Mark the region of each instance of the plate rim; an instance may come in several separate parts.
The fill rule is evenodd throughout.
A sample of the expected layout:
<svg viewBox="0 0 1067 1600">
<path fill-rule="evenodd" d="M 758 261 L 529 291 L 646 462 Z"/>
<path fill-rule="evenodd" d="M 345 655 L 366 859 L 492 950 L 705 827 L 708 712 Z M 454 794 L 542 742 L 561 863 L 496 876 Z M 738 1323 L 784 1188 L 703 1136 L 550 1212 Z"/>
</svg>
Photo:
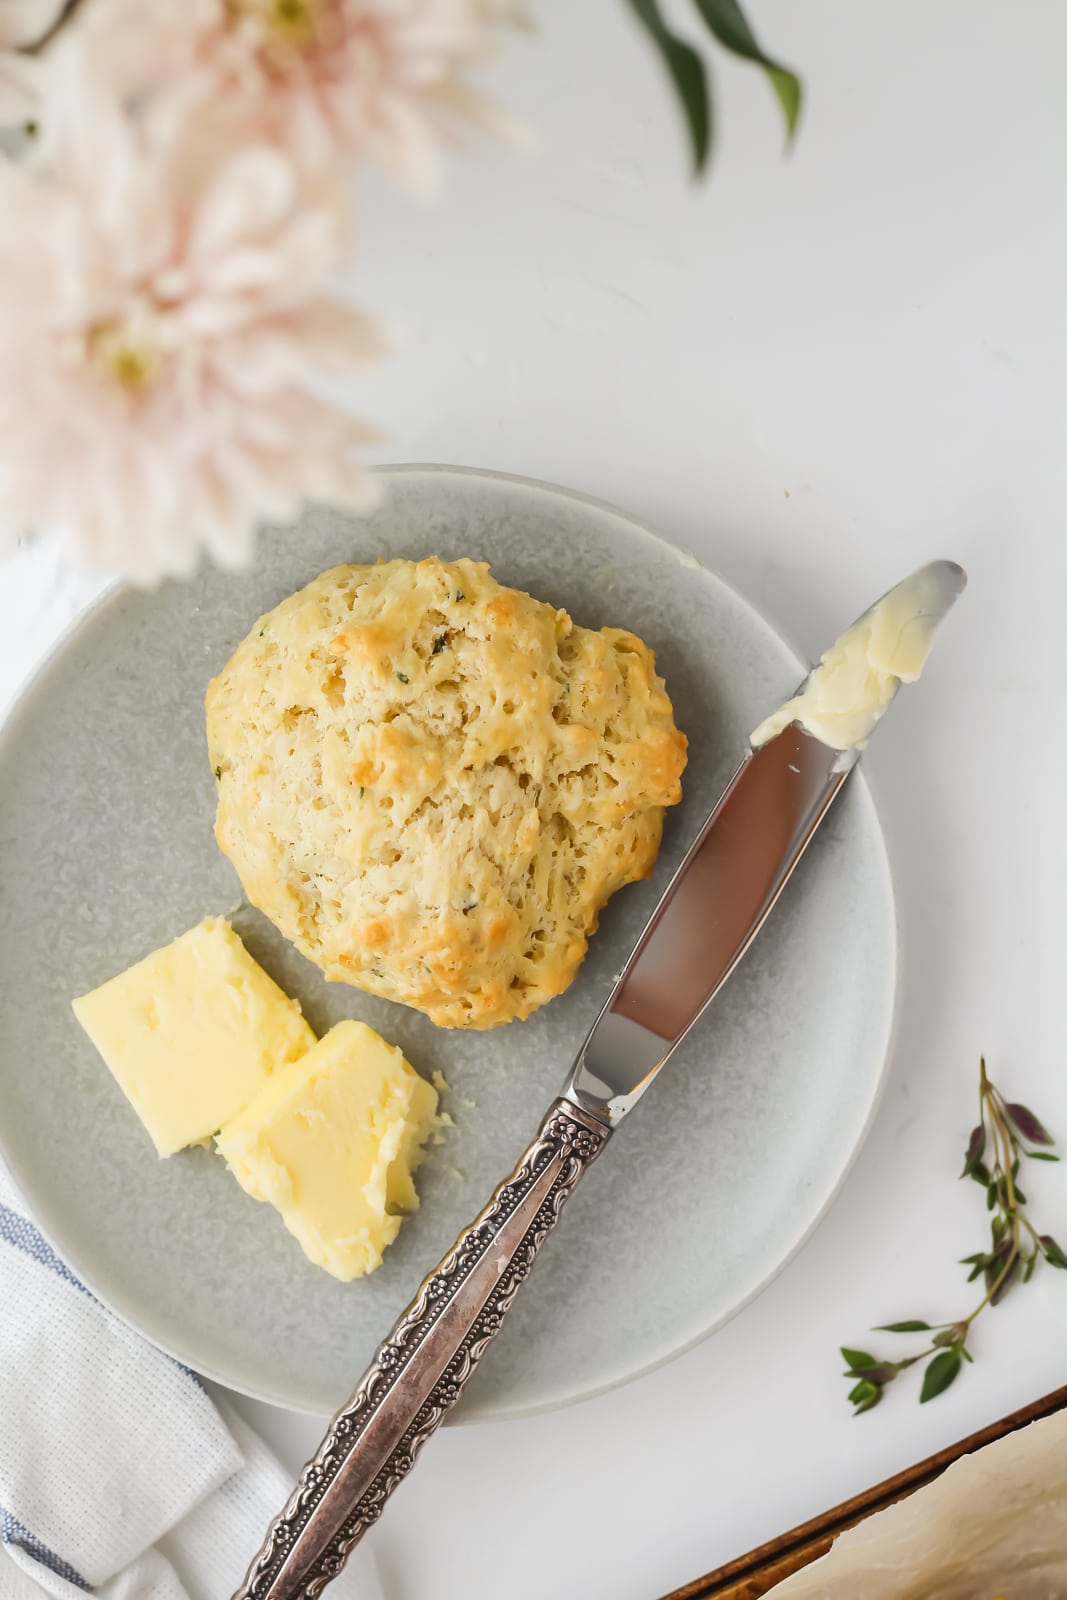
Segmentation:
<svg viewBox="0 0 1067 1600">
<path fill-rule="evenodd" d="M 463 1408 L 445 1418 L 446 1425 L 467 1427 L 543 1415 L 605 1395 L 663 1367 L 702 1344 L 751 1305 L 784 1272 L 814 1235 L 838 1198 L 870 1134 L 885 1093 L 900 1023 L 901 924 L 889 847 L 871 777 L 861 767 L 853 773 L 849 787 L 860 792 L 877 848 L 877 863 L 888 902 L 889 955 L 883 981 L 886 1020 L 877 1067 L 862 1120 L 850 1150 L 808 1222 L 771 1269 L 760 1268 L 749 1287 L 721 1314 L 639 1364 L 568 1392 L 510 1407 L 498 1404 L 466 1414 Z M 795 660 L 799 681 L 810 668 L 792 638 L 727 578 L 614 502 L 545 479 L 456 463 L 399 462 L 378 464 L 371 469 L 382 478 L 445 475 L 512 485 L 579 503 L 623 521 L 675 559 L 710 578 Z M 166 1355 L 209 1380 L 246 1397 L 303 1415 L 327 1415 L 308 1409 L 302 1397 L 276 1389 L 270 1393 L 204 1361 L 201 1354 L 148 1329 L 134 1309 L 122 1309 L 109 1293 L 102 1293 L 80 1259 L 80 1249 L 57 1243 L 65 1231 L 60 1223 L 54 1230 L 52 1208 L 29 1195 L 33 1186 L 24 1182 L 17 1151 L 8 1146 L 0 1123 L 0 1158 L 25 1204 L 31 1219 L 84 1285 L 121 1322 Z M 137 587 L 119 577 L 111 581 L 75 613 L 17 687 L 0 720 L 0 747 L 6 740 L 41 679 L 74 641 L 106 608 Z"/>
</svg>

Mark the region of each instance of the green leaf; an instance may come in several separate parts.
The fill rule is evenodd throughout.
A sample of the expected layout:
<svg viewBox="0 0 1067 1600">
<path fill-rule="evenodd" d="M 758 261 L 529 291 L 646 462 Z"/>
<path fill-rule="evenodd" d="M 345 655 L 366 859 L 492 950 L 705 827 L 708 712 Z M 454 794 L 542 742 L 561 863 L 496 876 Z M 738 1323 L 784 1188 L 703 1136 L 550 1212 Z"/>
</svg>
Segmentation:
<svg viewBox="0 0 1067 1600">
<path fill-rule="evenodd" d="M 1024 1152 L 1030 1159 L 1047 1162 L 1059 1162 L 1061 1158 L 1057 1155 L 1046 1151 L 1036 1151 L 1030 1150 Z"/>
<path fill-rule="evenodd" d="M 854 1415 L 858 1415 L 872 1408 L 879 1403 L 882 1397 L 882 1389 L 875 1383 L 867 1381 L 862 1381 L 851 1390 L 848 1396 L 849 1401 L 856 1407 Z"/>
<path fill-rule="evenodd" d="M 987 1210 L 992 1212 L 997 1202 L 997 1194 L 995 1186 L 991 1184 L 987 1190 Z"/>
<path fill-rule="evenodd" d="M 925 1403 L 940 1395 L 952 1384 L 958 1375 L 961 1367 L 961 1357 L 958 1348 L 955 1347 L 941 1351 L 930 1363 L 925 1372 L 920 1397 L 920 1403 Z"/>
<path fill-rule="evenodd" d="M 1015 1202 L 1019 1205 L 1024 1205 L 1028 1204 L 1026 1195 L 1019 1185 L 1015 1182 L 1014 1189 Z"/>
<path fill-rule="evenodd" d="M 851 1368 L 842 1375 L 848 1378 L 859 1377 L 863 1381 L 867 1381 L 882 1385 L 889 1383 L 895 1379 L 904 1366 L 910 1365 L 910 1362 L 900 1363 L 876 1363 L 858 1368 Z"/>
<path fill-rule="evenodd" d="M 1023 1268 L 1022 1279 L 1023 1283 L 1028 1282 L 1032 1275 L 1038 1258 L 1037 1252 L 1035 1251 L 1023 1257 Z"/>
<path fill-rule="evenodd" d="M 693 0 L 709 30 L 722 46 L 733 54 L 761 66 L 767 75 L 781 108 L 787 131 L 787 139 L 791 143 L 796 133 L 802 101 L 802 85 L 795 74 L 768 56 L 761 50 L 737 0 Z"/>
<path fill-rule="evenodd" d="M 1040 1236 L 1040 1242 L 1043 1248 L 1046 1261 L 1054 1267 L 1067 1269 L 1067 1255 L 1050 1235 Z"/>
<path fill-rule="evenodd" d="M 1019 1133 L 1031 1144 L 1050 1146 L 1056 1142 L 1034 1113 L 1026 1106 L 1016 1103 L 1005 1103 L 1004 1108 L 1006 1114 Z"/>
<path fill-rule="evenodd" d="M 957 1343 L 958 1335 L 958 1329 L 954 1326 L 938 1332 L 931 1342 L 936 1346 L 943 1348 L 952 1346 Z"/>
<path fill-rule="evenodd" d="M 840 1347 L 842 1356 L 851 1369 L 858 1371 L 879 1365 L 876 1358 L 868 1353 L 846 1347 Z"/>
<path fill-rule="evenodd" d="M 985 1275 L 985 1283 L 987 1291 L 992 1292 L 998 1284 L 1006 1262 L 1011 1252 L 1012 1244 L 1010 1236 L 1002 1239 L 997 1248 L 989 1258 L 984 1269 Z"/>
<path fill-rule="evenodd" d="M 670 31 L 664 22 L 656 0 L 628 0 L 631 8 L 655 45 L 671 79 L 685 115 L 692 151 L 694 174 L 702 173 L 707 160 L 711 138 L 711 110 L 703 62 L 694 49 Z"/>
<path fill-rule="evenodd" d="M 971 1176 L 980 1162 L 984 1154 L 986 1143 L 986 1131 L 984 1121 L 972 1130 L 965 1155 L 964 1165 L 960 1175 L 961 1178 Z"/>
<path fill-rule="evenodd" d="M 877 1327 L 872 1331 L 887 1331 L 897 1333 L 906 1333 L 926 1331 L 931 1331 L 931 1325 L 924 1321 L 915 1319 L 916 1320 L 907 1320 Z"/>
<path fill-rule="evenodd" d="M 999 1304 L 1010 1289 L 1019 1269 L 1019 1258 L 1017 1254 L 1012 1260 L 1007 1269 L 1000 1278 L 996 1288 L 991 1297 L 991 1305 L 995 1306 Z M 1067 1267 L 1067 1258 L 1063 1264 Z"/>
<path fill-rule="evenodd" d="M 984 1187 L 989 1185 L 992 1181 L 990 1171 L 981 1159 L 975 1161 L 966 1175 Z"/>
</svg>

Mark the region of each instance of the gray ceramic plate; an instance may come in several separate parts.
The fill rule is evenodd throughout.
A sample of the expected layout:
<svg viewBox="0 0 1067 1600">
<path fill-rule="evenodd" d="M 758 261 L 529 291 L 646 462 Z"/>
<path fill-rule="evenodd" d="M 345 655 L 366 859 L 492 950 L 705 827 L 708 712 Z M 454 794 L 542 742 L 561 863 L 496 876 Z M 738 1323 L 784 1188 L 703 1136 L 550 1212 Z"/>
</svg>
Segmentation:
<svg viewBox="0 0 1067 1600">
<path fill-rule="evenodd" d="M 393 1319 L 526 1144 L 667 877 L 736 763 L 748 730 L 796 684 L 800 664 L 767 623 L 723 583 L 613 509 L 544 485 L 458 469 L 394 469 L 384 506 L 367 521 L 321 512 L 264 540 L 254 571 L 237 577 L 209 570 L 191 584 L 112 594 L 81 620 L 31 683 L 0 738 L 0 865 L 5 923 L 0 969 L 0 1147 L 40 1222 L 77 1273 L 116 1311 L 181 1360 L 235 1388 L 290 1407 L 327 1413 L 343 1400 Z M 437 1030 L 418 1013 L 330 984 L 242 902 L 237 878 L 212 841 L 214 785 L 205 754 L 203 689 L 259 614 L 333 563 L 430 554 L 485 556 L 499 579 L 565 607 L 584 625 L 624 624 L 653 644 L 691 750 L 683 805 L 670 815 L 656 877 L 615 897 L 572 990 L 524 1023 L 477 1035 Z M 894 903 L 879 822 L 863 779 L 853 780 L 751 955 L 582 1187 L 465 1398 L 462 1415 L 473 1420 L 548 1408 L 619 1384 L 687 1348 L 736 1312 L 783 1266 L 823 1214 L 856 1151 L 876 1104 L 891 1026 L 896 962 Z M 69 1001 L 209 914 L 230 911 L 256 957 L 301 1003 L 316 1030 L 357 1015 L 398 1043 L 420 1071 L 444 1070 L 455 1127 L 420 1172 L 421 1206 L 372 1278 L 345 1286 L 308 1264 L 271 1209 L 251 1202 L 206 1149 L 158 1162 L 138 1122 L 72 1018 Z"/>
</svg>

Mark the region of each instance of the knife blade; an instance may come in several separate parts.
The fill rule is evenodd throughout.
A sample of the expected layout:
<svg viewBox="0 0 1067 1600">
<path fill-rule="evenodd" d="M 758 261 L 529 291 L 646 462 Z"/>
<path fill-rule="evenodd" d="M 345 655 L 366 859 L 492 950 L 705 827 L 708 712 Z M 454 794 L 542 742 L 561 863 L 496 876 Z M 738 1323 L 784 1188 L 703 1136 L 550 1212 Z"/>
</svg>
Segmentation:
<svg viewBox="0 0 1067 1600">
<path fill-rule="evenodd" d="M 759 931 L 862 752 L 858 747 L 838 749 L 790 721 L 779 734 L 749 750 L 667 887 L 581 1049 L 563 1094 L 615 1126 L 634 1104 L 729 977 Z M 891 615 L 903 596 L 913 600 L 903 613 L 925 632 L 925 648 L 966 585 L 966 573 L 953 561 L 931 561 L 885 593 L 840 638 L 861 636 L 874 617 Z M 788 710 L 803 701 L 820 670 L 810 672 L 786 704 Z M 877 712 L 878 721 L 899 689 L 900 679 L 885 685 L 886 699 Z"/>
<path fill-rule="evenodd" d="M 337 1574 L 452 1406 L 491 1342 L 571 1192 L 748 950 L 859 758 L 861 740 L 837 749 L 824 730 L 842 725 L 840 696 L 854 691 L 872 695 L 871 728 L 896 694 L 901 678 L 888 669 L 906 643 L 919 666 L 937 626 L 962 592 L 966 575 L 952 562 L 933 562 L 890 591 L 846 631 L 781 710 L 785 725 L 770 738 L 761 723 L 730 783 L 678 867 L 581 1048 L 563 1089 L 518 1163 L 442 1262 L 431 1272 L 382 1345 L 350 1400 L 338 1412 L 285 1507 L 274 1520 L 234 1600 L 314 1600 Z M 880 657 L 852 662 L 845 641 L 870 642 L 877 632 Z M 917 628 L 924 648 L 914 649 Z"/>
</svg>

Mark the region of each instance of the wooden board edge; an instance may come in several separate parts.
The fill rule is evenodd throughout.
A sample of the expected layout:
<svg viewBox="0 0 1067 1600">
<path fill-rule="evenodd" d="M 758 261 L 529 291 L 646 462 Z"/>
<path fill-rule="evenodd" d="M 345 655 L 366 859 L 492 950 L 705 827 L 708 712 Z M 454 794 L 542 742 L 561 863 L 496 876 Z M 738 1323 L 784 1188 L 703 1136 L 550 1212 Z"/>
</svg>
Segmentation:
<svg viewBox="0 0 1067 1600">
<path fill-rule="evenodd" d="M 875 1512 L 908 1496 L 931 1481 L 956 1460 L 1067 1406 L 1067 1385 L 929 1457 L 737 1559 L 664 1596 L 661 1600 L 757 1600 L 776 1584 L 824 1554 L 838 1535 Z"/>
</svg>

